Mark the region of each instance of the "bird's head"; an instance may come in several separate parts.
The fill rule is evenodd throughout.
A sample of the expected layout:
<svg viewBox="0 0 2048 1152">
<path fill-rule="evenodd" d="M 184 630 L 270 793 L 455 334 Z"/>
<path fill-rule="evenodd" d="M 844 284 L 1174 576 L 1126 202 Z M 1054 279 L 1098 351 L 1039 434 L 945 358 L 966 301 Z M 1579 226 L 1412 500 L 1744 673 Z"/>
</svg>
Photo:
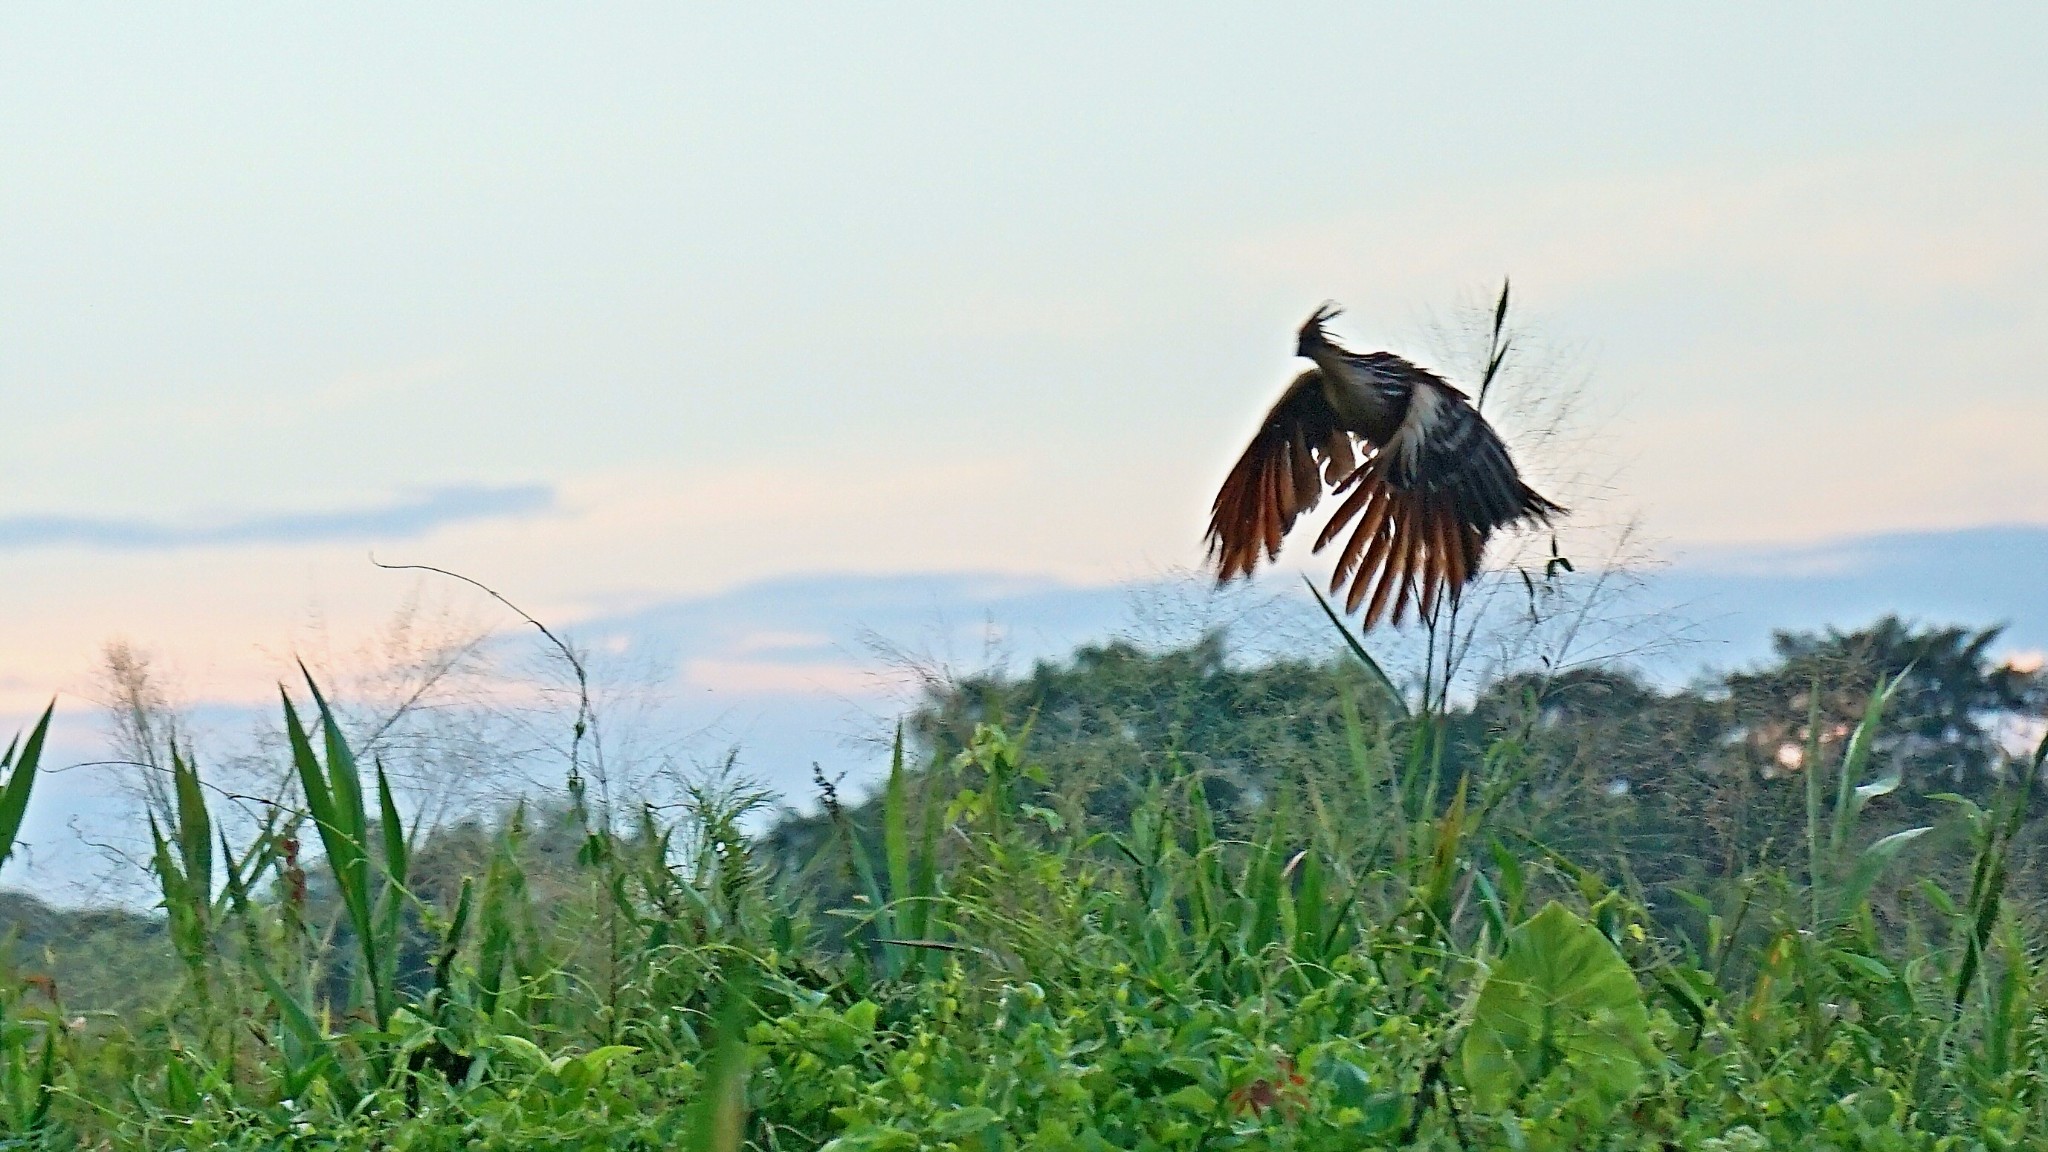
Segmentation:
<svg viewBox="0 0 2048 1152">
<path fill-rule="evenodd" d="M 1324 323 L 1338 315 L 1341 310 L 1334 302 L 1324 302 L 1299 329 L 1297 348 L 1297 355 L 1312 359 L 1316 351 L 1330 344 L 1323 327 Z"/>
</svg>

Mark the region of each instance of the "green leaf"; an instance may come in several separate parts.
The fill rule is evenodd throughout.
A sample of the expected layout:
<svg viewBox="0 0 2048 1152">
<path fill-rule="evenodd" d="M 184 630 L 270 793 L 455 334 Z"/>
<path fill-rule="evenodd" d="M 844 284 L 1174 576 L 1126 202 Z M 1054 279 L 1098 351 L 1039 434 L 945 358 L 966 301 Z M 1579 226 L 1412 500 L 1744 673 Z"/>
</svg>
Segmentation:
<svg viewBox="0 0 2048 1152">
<path fill-rule="evenodd" d="M 1861 859 L 1887 861 L 1896 856 L 1905 845 L 1933 830 L 1931 826 L 1919 826 L 1885 836 L 1864 849 L 1861 855 Z"/>
<path fill-rule="evenodd" d="M 53 1031 L 45 1036 L 39 1064 L 34 1095 L 34 1104 L 27 1118 L 26 1129 L 32 1132 L 42 1128 L 47 1119 L 55 1094 L 57 1046 L 58 1040 L 57 1034 Z"/>
<path fill-rule="evenodd" d="M 1989 813 L 1981 806 L 1966 797 L 1953 793 L 1938 793 L 1926 794 L 1925 798 L 1931 800 L 1949 804 L 1957 808 L 1965 820 L 1974 827 L 1989 817 Z"/>
<path fill-rule="evenodd" d="M 1866 847 L 1858 856 L 1855 867 L 1840 896 L 1840 910 L 1846 915 L 1860 904 L 1887 866 L 1911 843 L 1932 830 L 1932 826 L 1919 826 L 1888 835 Z"/>
<path fill-rule="evenodd" d="M 444 935 L 434 969 L 435 987 L 444 993 L 449 989 L 454 962 L 459 952 L 472 911 L 474 898 L 474 878 L 466 875 L 462 879 L 455 909 Z"/>
<path fill-rule="evenodd" d="M 1936 909 L 1944 915 L 1953 918 L 1961 916 L 1961 911 L 1952 898 L 1931 877 L 1921 880 L 1920 891 Z"/>
<path fill-rule="evenodd" d="M 935 1134 L 945 1138 L 955 1139 L 980 1133 L 999 1122 L 1001 1118 L 994 1110 L 980 1106 L 970 1106 L 955 1109 L 940 1116 L 934 1125 Z"/>
<path fill-rule="evenodd" d="M 849 1007 L 843 1014 L 842 1018 L 847 1025 L 864 1036 L 870 1034 L 874 1031 L 879 1014 L 879 1006 L 873 1002 L 864 999 Z"/>
<path fill-rule="evenodd" d="M 1898 787 L 1897 775 L 1865 785 L 1856 786 L 1871 755 L 1886 708 L 1910 671 L 1910 667 L 1883 683 L 1869 697 L 1864 715 L 1849 738 L 1840 772 L 1837 797 L 1829 835 L 1830 851 L 1839 852 L 1847 842 L 1855 817 L 1870 798 L 1887 794 Z M 1816 727 L 1809 753 L 1809 771 L 1818 775 L 1818 740 Z M 1818 716 L 1818 694 L 1816 690 L 1814 717 Z"/>
<path fill-rule="evenodd" d="M 819 1152 L 909 1152 L 922 1147 L 916 1134 L 893 1128 L 872 1128 L 839 1136 L 823 1147 Z"/>
<path fill-rule="evenodd" d="M 260 958 L 253 958 L 254 971 L 278 1010 L 288 1042 L 281 1046 L 287 1065 L 286 1087 L 296 1095 L 314 1080 L 323 1080 L 349 1105 L 359 1098 L 360 1091 L 340 1063 L 332 1041 L 307 1009 L 288 991 Z"/>
<path fill-rule="evenodd" d="M 1846 950 L 1837 950 L 1832 953 L 1834 961 L 1867 980 L 1882 983 L 1889 983 L 1896 978 L 1891 968 L 1875 958 Z"/>
<path fill-rule="evenodd" d="M 1401 1093 L 1388 1091 L 1375 1094 L 1367 1100 L 1362 1109 L 1362 1119 L 1357 1130 L 1360 1135 L 1371 1136 L 1392 1131 L 1402 1118 L 1405 1098 Z"/>
<path fill-rule="evenodd" d="M 1325 925 L 1327 876 L 1320 854 L 1311 848 L 1297 857 L 1301 888 L 1293 903 L 1295 925 L 1294 957 L 1319 963 L 1324 962 L 1323 943 L 1327 935 Z"/>
<path fill-rule="evenodd" d="M 358 939 L 377 1028 L 385 1028 L 394 1004 L 391 974 L 382 957 L 387 950 L 371 893 L 368 823 L 356 762 L 333 712 L 308 671 L 300 667 L 318 711 L 327 761 L 324 771 L 304 727 L 287 693 L 284 700 L 288 739 L 302 787 L 326 852 L 329 866 Z"/>
<path fill-rule="evenodd" d="M 1887 776 L 1855 788 L 1854 795 L 1859 807 L 1873 799 L 1891 794 L 1899 788 L 1902 782 L 1901 770 L 1895 766 Z"/>
<path fill-rule="evenodd" d="M 1340 1107 L 1353 1107 L 1363 1109 L 1371 1097 L 1371 1083 L 1369 1075 L 1365 1070 L 1349 1060 L 1338 1058 L 1329 1061 L 1324 1077 L 1332 1087 L 1334 1100 Z"/>
<path fill-rule="evenodd" d="M 919 851 L 913 863 L 910 896 L 914 900 L 908 930 L 915 938 L 938 938 L 941 934 L 938 929 L 940 919 L 936 905 L 939 889 L 937 865 L 939 833 L 943 822 L 938 790 L 928 778 L 925 784 L 926 800 L 923 816 Z M 916 961 L 921 971 L 933 958 L 919 951 Z"/>
<path fill-rule="evenodd" d="M 922 903 L 908 904 L 902 903 L 912 896 L 912 867 L 908 823 L 909 798 L 904 763 L 902 726 L 899 722 L 895 735 L 884 803 L 884 852 L 889 886 L 888 899 L 892 908 L 897 908 L 901 924 L 918 924 L 926 908 Z M 918 928 L 911 928 L 908 934 L 915 936 L 921 934 Z"/>
<path fill-rule="evenodd" d="M 605 1071 L 613 1062 L 636 1054 L 640 1050 L 633 1046 L 613 1044 L 599 1047 L 577 1058 L 578 1062 L 594 1077 Z"/>
<path fill-rule="evenodd" d="M 1369 653 L 1362 643 L 1343 622 L 1330 603 L 1305 575 L 1304 581 L 1334 629 L 1338 632 L 1348 648 L 1363 664 L 1401 717 L 1406 718 L 1410 715 L 1406 700 L 1380 665 Z"/>
<path fill-rule="evenodd" d="M 1509 931 L 1507 911 L 1494 886 L 1483 871 L 1475 869 L 1472 874 L 1472 879 L 1489 930 L 1495 939 L 1505 938 Z"/>
<path fill-rule="evenodd" d="M 11 855 L 21 826 L 36 775 L 41 752 L 54 709 L 54 700 L 40 717 L 17 761 L 10 746 L 8 756 L 0 760 L 0 767 L 12 767 L 5 786 L 0 786 L 0 867 Z"/>
<path fill-rule="evenodd" d="M 1484 1107 L 1502 1107 L 1522 1089 L 1568 1063 L 1580 1089 L 1612 1105 L 1627 1097 L 1641 1081 L 1649 1021 L 1633 974 L 1613 944 L 1597 928 L 1554 901 L 1510 933 L 1504 957 L 1485 976 L 1461 1053 L 1467 1086 Z"/>
<path fill-rule="evenodd" d="M 402 888 L 408 883 L 409 857 L 407 839 L 383 765 L 380 758 L 376 764 L 376 773 L 380 811 L 380 819 L 386 874 L 392 885 Z"/>
<path fill-rule="evenodd" d="M 478 951 L 476 978 L 479 1010 L 487 1019 L 497 1013 L 503 989 L 504 969 L 513 950 L 513 905 L 521 896 L 525 880 L 517 857 L 524 813 L 523 805 L 516 808 L 505 835 L 501 838 L 487 869 L 481 898 L 480 917 L 481 939 Z"/>
<path fill-rule="evenodd" d="M 491 1041 L 492 1046 L 500 1052 L 515 1058 L 521 1066 L 529 1070 L 537 1070 L 551 1067 L 552 1062 L 541 1048 L 533 1042 L 515 1034 L 505 1033 L 497 1036 Z"/>
<path fill-rule="evenodd" d="M 176 833 L 185 876 L 196 899 L 202 902 L 210 901 L 212 894 L 213 841 L 209 814 L 195 765 L 189 763 L 173 747 L 172 752 L 172 768 L 175 798 L 178 816 Z"/>
</svg>

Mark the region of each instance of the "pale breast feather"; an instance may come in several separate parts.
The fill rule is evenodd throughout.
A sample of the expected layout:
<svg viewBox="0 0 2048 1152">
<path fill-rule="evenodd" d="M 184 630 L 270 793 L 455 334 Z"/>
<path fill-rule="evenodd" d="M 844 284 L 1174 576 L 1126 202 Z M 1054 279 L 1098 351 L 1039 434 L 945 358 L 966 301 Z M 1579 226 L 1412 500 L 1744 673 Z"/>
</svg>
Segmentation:
<svg viewBox="0 0 2048 1152">
<path fill-rule="evenodd" d="M 1467 523 L 1489 530 L 1539 512 L 1542 501 L 1524 486 L 1501 438 L 1472 407 L 1459 396 L 1431 389 L 1420 389 L 1397 441 L 1398 472 L 1389 479 L 1406 488 L 1449 494 Z"/>
<path fill-rule="evenodd" d="M 1460 431 L 1453 426 L 1458 423 L 1455 401 L 1436 388 L 1425 386 L 1413 389 L 1404 417 L 1389 447 L 1397 465 L 1389 478 L 1403 487 L 1412 487 L 1430 471 L 1428 464 L 1447 435 L 1454 436 Z"/>
</svg>

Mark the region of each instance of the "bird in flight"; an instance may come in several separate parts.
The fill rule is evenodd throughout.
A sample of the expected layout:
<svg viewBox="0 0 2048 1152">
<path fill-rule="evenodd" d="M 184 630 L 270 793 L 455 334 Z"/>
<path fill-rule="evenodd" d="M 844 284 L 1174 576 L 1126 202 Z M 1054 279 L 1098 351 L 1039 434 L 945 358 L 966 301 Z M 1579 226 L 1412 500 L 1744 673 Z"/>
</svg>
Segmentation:
<svg viewBox="0 0 2048 1152">
<path fill-rule="evenodd" d="M 1323 327 L 1339 310 L 1326 303 L 1300 328 L 1297 354 L 1316 364 L 1295 378 L 1267 416 L 1215 497 L 1206 541 L 1219 583 L 1250 574 L 1262 558 L 1274 559 L 1295 519 L 1318 505 L 1326 487 L 1344 499 L 1314 542 L 1317 553 L 1348 532 L 1329 587 L 1333 597 L 1344 587 L 1347 614 L 1365 605 L 1364 630 L 1386 619 L 1398 627 L 1411 603 L 1425 621 L 1433 616 L 1440 601 L 1454 603 L 1477 573 L 1487 540 L 1496 529 L 1524 522 L 1546 522 L 1566 511 L 1524 484 L 1500 437 L 1462 393 L 1439 376 L 1389 352 L 1354 353 L 1333 342 Z"/>
</svg>

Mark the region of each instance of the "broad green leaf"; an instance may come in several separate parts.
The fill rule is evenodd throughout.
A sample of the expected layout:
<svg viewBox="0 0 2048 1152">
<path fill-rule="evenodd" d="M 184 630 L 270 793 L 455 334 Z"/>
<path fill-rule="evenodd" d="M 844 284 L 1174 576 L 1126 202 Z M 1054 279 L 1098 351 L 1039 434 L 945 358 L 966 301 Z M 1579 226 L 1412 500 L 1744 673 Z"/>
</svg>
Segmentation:
<svg viewBox="0 0 2048 1152">
<path fill-rule="evenodd" d="M 1944 792 L 1928 794 L 1924 798 L 1953 805 L 1962 813 L 1965 820 L 1974 826 L 1988 818 L 1989 814 L 1985 809 L 1970 799 L 1957 794 Z"/>
<path fill-rule="evenodd" d="M 600 1047 L 580 1056 L 579 1060 L 593 1072 L 600 1072 L 619 1059 L 629 1057 L 637 1053 L 639 1049 L 633 1046 L 613 1044 Z"/>
<path fill-rule="evenodd" d="M 530 1070 L 549 1068 L 552 1063 L 543 1050 L 531 1041 L 514 1034 L 507 1033 L 496 1036 L 490 1044 L 499 1051 L 516 1059 L 519 1064 Z"/>
<path fill-rule="evenodd" d="M 1503 1107 L 1524 1087 L 1568 1063 L 1577 1086 L 1612 1105 L 1632 1093 L 1642 1075 L 1648 1019 L 1634 975 L 1611 942 L 1597 928 L 1554 901 L 1509 933 L 1505 954 L 1484 979 L 1461 1053 L 1467 1086 L 1484 1107 Z"/>
<path fill-rule="evenodd" d="M 926 800 L 922 823 L 920 849 L 913 863 L 910 895 L 914 900 L 909 931 L 912 936 L 922 939 L 938 939 L 940 935 L 936 901 L 939 889 L 938 872 L 938 841 L 943 819 L 938 789 L 926 780 Z M 937 959 L 925 952 L 918 952 L 916 962 L 922 971 Z"/>
<path fill-rule="evenodd" d="M 885 939 L 896 937 L 894 919 L 882 892 L 873 863 L 852 820 L 836 807 L 833 811 L 833 822 L 846 847 L 858 888 L 856 898 L 864 898 L 870 910 L 871 930 L 876 938 Z M 896 951 L 885 946 L 880 952 L 884 975 L 893 976 L 899 963 Z"/>
<path fill-rule="evenodd" d="M 1833 960 L 1842 966 L 1851 970 L 1861 977 L 1875 982 L 1889 983 L 1896 977 L 1891 968 L 1875 958 L 1846 950 L 1837 950 L 1832 953 Z"/>
<path fill-rule="evenodd" d="M 1215 1113 L 1217 1109 L 1217 1101 L 1214 1095 L 1197 1085 L 1187 1085 L 1165 1097 L 1164 1103 L 1183 1110 L 1205 1115 Z"/>
<path fill-rule="evenodd" d="M 608 1045 L 578 1056 L 561 1056 L 551 1061 L 549 1067 L 562 1085 L 572 1093 L 581 1094 L 602 1081 L 609 1066 L 617 1060 L 638 1052 L 637 1048 L 621 1045 Z"/>
<path fill-rule="evenodd" d="M 1961 916 L 1961 911 L 1952 898 L 1930 877 L 1921 880 L 1919 888 L 1925 898 L 1943 915 L 1953 918 Z"/>
<path fill-rule="evenodd" d="M 1001 1117 L 993 1110 L 980 1106 L 970 1106 L 952 1110 L 940 1116 L 934 1125 L 935 1134 L 949 1140 L 978 1134 L 1000 1121 Z"/>
<path fill-rule="evenodd" d="M 34 1102 L 24 1126 L 29 1131 L 42 1129 L 54 1099 L 58 1037 L 53 1031 L 44 1038 L 34 1094 Z"/>
<path fill-rule="evenodd" d="M 1371 1081 L 1367 1072 L 1351 1061 L 1338 1058 L 1328 1062 L 1325 1078 L 1332 1086 L 1334 1100 L 1338 1105 L 1364 1109 L 1371 1095 Z"/>
<path fill-rule="evenodd" d="M 879 1006 L 873 1002 L 864 999 L 849 1007 L 844 1013 L 842 1019 L 857 1032 L 865 1035 L 873 1032 L 879 1015 Z"/>
<path fill-rule="evenodd" d="M 395 956 L 395 941 L 387 948 L 371 891 L 368 821 L 356 762 L 333 712 L 308 671 L 300 665 L 318 712 L 327 762 L 324 771 L 307 732 L 288 695 L 282 692 L 289 744 L 307 802 L 326 851 L 328 864 L 356 934 L 377 1027 L 384 1028 L 395 1002 L 390 969 L 383 958 L 388 951 Z"/>
<path fill-rule="evenodd" d="M 450 985 L 450 977 L 454 962 L 460 949 L 473 908 L 474 896 L 474 877 L 465 875 L 462 879 L 455 909 L 441 942 L 441 949 L 435 965 L 435 987 L 445 993 Z"/>
</svg>

